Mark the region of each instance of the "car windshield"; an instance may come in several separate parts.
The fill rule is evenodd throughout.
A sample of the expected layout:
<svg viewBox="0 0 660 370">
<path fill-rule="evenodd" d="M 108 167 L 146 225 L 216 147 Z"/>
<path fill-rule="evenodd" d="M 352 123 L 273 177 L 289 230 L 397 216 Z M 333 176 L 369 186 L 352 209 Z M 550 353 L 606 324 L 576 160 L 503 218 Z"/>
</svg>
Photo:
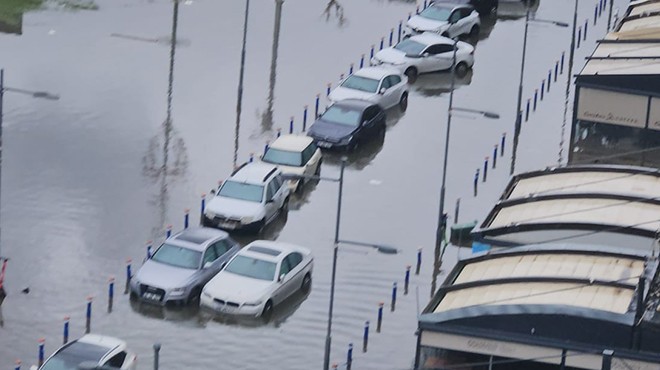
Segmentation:
<svg viewBox="0 0 660 370">
<path fill-rule="evenodd" d="M 434 20 L 439 21 L 447 22 L 451 14 L 451 9 L 449 8 L 437 6 L 430 6 L 419 14 L 422 17 Z"/>
<path fill-rule="evenodd" d="M 201 258 L 201 252 L 178 246 L 165 243 L 154 253 L 151 259 L 156 262 L 171 265 L 177 267 L 189 269 L 199 269 Z"/>
<path fill-rule="evenodd" d="M 344 107 L 333 105 L 321 116 L 322 120 L 325 121 L 348 126 L 356 127 L 358 126 L 361 114 L 361 111 Z"/>
<path fill-rule="evenodd" d="M 44 364 L 41 370 L 79 370 L 79 365 L 84 362 L 98 362 L 108 352 L 107 348 L 92 344 L 76 341 L 67 346 L 55 355 Z"/>
<path fill-rule="evenodd" d="M 340 85 L 345 88 L 354 89 L 362 91 L 375 93 L 377 91 L 379 80 L 372 79 L 358 76 L 354 75 L 349 76 L 346 80 Z"/>
<path fill-rule="evenodd" d="M 410 39 L 406 39 L 394 46 L 394 49 L 400 50 L 408 55 L 420 55 L 426 46 L 426 45 L 420 43 Z"/>
<path fill-rule="evenodd" d="M 256 185 L 252 184 L 242 183 L 234 181 L 225 181 L 220 190 L 218 196 L 243 200 L 254 202 L 261 202 L 263 198 L 263 193 L 264 187 L 260 185 Z"/>
<path fill-rule="evenodd" d="M 225 271 L 239 275 L 261 280 L 273 281 L 275 276 L 276 264 L 273 262 L 266 261 L 251 257 L 241 255 L 237 255 L 228 265 L 225 269 Z"/>
<path fill-rule="evenodd" d="M 265 162 L 282 165 L 291 166 L 302 166 L 302 153 L 300 152 L 289 151 L 278 149 L 268 148 L 262 159 Z"/>
</svg>

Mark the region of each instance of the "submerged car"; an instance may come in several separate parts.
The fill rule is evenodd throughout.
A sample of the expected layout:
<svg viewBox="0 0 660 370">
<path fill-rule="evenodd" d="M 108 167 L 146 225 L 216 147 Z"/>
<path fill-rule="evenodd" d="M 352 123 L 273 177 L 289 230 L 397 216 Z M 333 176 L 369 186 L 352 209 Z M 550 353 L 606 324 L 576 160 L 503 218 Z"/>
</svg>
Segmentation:
<svg viewBox="0 0 660 370">
<path fill-rule="evenodd" d="M 218 273 L 231 257 L 239 251 L 240 245 L 225 232 L 217 229 L 200 227 L 187 229 L 167 239 L 145 262 L 130 282 L 131 295 L 135 298 L 154 303 L 163 305 L 170 302 L 185 303 L 198 300 L 203 286 L 214 276 Z"/>
<path fill-rule="evenodd" d="M 311 176 L 320 174 L 322 159 L 322 155 L 320 150 L 309 136 L 299 135 L 281 135 L 271 144 L 267 148 L 261 160 L 267 163 L 277 165 L 284 176 L 290 175 L 301 176 Z M 289 186 L 292 191 L 301 191 L 307 181 L 303 178 L 289 180 Z"/>
<path fill-rule="evenodd" d="M 424 33 L 403 40 L 392 47 L 381 50 L 371 60 L 372 65 L 386 65 L 397 69 L 404 74 L 411 80 L 416 80 L 417 74 L 451 69 L 454 61 L 454 40 L 431 33 Z M 456 45 L 456 61 L 455 70 L 459 75 L 463 75 L 474 65 L 474 47 L 466 42 L 458 41 Z"/>
<path fill-rule="evenodd" d="M 286 243 L 258 240 L 249 244 L 236 255 L 228 264 L 225 269 L 219 273 L 204 287 L 200 301 L 202 307 L 219 313 L 230 314 L 270 317 L 274 307 L 299 290 L 306 291 L 310 289 L 312 280 L 313 258 L 310 251 L 306 248 Z"/>
<path fill-rule="evenodd" d="M 107 369 L 135 370 L 137 365 L 137 356 L 133 353 L 128 351 L 126 341 L 111 337 L 93 334 L 87 334 L 82 337 L 66 344 L 61 347 L 50 356 L 40 367 L 32 366 L 30 370 L 73 370 L 101 368 Z"/>
<path fill-rule="evenodd" d="M 332 90 L 328 97 L 331 103 L 335 103 L 342 100 L 349 99 L 357 99 L 366 100 L 378 104 L 385 109 L 398 105 L 403 112 L 407 109 L 408 97 L 407 77 L 395 69 L 382 67 L 366 67 L 359 70 L 342 81 L 339 86 Z"/>
<path fill-rule="evenodd" d="M 282 178 L 282 171 L 274 165 L 261 162 L 251 162 L 242 165 L 232 173 L 232 176 L 221 184 L 217 191 L 211 190 L 215 195 L 206 206 L 202 221 L 203 226 L 216 227 L 227 230 L 243 230 L 255 232 L 260 232 L 280 214 L 288 212 L 290 190 L 286 180 Z"/>
<path fill-rule="evenodd" d="M 380 133 L 385 131 L 386 125 L 386 113 L 379 105 L 368 101 L 353 99 L 348 99 L 336 103 L 328 108 L 309 129 L 308 133 L 316 142 L 319 147 L 329 149 L 344 149 L 355 150 L 365 142 Z"/>
<path fill-rule="evenodd" d="M 467 5 L 439 2 L 434 2 L 418 14 L 409 19 L 406 24 L 405 34 L 408 36 L 429 32 L 436 33 L 446 37 L 453 38 L 468 34 L 472 37 L 476 37 L 479 33 L 481 24 L 479 16 L 476 10 L 471 5 Z"/>
</svg>

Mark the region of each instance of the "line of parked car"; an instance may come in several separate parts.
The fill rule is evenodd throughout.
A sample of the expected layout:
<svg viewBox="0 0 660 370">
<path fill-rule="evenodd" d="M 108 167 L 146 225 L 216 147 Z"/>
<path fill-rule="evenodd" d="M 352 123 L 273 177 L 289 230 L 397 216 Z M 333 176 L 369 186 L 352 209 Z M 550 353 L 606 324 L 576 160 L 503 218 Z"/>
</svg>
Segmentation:
<svg viewBox="0 0 660 370">
<path fill-rule="evenodd" d="M 269 145 L 262 156 L 237 168 L 212 193 L 201 219 L 201 226 L 184 230 L 166 239 L 145 261 L 130 282 L 130 298 L 158 305 L 177 304 L 199 304 L 202 309 L 215 313 L 269 318 L 276 306 L 298 291 L 309 292 L 312 283 L 313 257 L 309 249 L 300 246 L 274 241 L 256 240 L 243 247 L 226 232 L 247 231 L 259 233 L 279 215 L 287 213 L 291 196 L 304 190 L 305 184 L 321 174 L 322 150 L 356 150 L 367 141 L 385 133 L 388 109 L 397 108 L 403 112 L 408 108 L 409 84 L 414 83 L 419 74 L 451 69 L 453 65 L 458 76 L 465 75 L 474 64 L 474 47 L 468 43 L 452 39 L 464 35 L 477 37 L 481 25 L 478 13 L 491 13 L 497 10 L 498 0 L 451 0 L 434 2 L 407 21 L 403 39 L 398 43 L 375 54 L 367 67 L 360 69 L 343 80 L 328 96 L 330 104 L 311 126 L 306 135 L 282 135 Z M 47 359 L 38 370 L 87 369 L 112 369 L 135 370 L 137 358 L 120 339 L 92 334 L 88 334 L 63 346 Z"/>
</svg>

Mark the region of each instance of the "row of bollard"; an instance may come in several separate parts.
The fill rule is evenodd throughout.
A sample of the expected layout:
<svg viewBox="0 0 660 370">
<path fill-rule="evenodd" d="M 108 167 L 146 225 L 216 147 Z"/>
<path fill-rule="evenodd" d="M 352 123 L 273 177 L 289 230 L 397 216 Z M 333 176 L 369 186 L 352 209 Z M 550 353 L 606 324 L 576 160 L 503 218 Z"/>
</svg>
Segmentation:
<svg viewBox="0 0 660 370">
<path fill-rule="evenodd" d="M 493 148 L 492 157 L 492 162 L 490 162 L 491 157 L 487 156 L 484 158 L 483 169 L 479 168 L 476 169 L 473 181 L 473 195 L 474 197 L 478 196 L 478 184 L 482 178 L 481 182 L 486 182 L 487 180 L 489 166 L 489 162 L 492 163 L 492 169 L 496 169 L 497 165 L 498 150 L 501 158 L 504 154 L 506 142 L 506 133 L 502 133 L 500 144 L 495 144 Z M 459 219 L 458 218 L 458 208 L 461 200 L 457 200 L 455 220 Z"/>
</svg>

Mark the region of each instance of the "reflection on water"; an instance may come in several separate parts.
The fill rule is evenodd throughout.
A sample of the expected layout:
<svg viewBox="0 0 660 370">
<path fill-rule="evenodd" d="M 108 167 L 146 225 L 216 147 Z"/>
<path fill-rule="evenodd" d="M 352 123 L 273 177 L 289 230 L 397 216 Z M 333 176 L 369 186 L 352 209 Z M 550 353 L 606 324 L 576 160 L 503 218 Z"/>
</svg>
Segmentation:
<svg viewBox="0 0 660 370">
<path fill-rule="evenodd" d="M 188 164 L 188 158 L 185 143 L 177 134 L 172 123 L 172 105 L 173 99 L 174 65 L 177 42 L 177 32 L 179 1 L 175 0 L 173 4 L 173 14 L 170 44 L 166 118 L 162 125 L 162 135 L 158 134 L 151 139 L 146 153 L 143 159 L 143 175 L 160 185 L 158 193 L 153 202 L 157 207 L 159 212 L 159 223 L 153 227 L 152 233 L 156 234 L 164 230 L 167 217 L 166 213 L 169 196 L 168 191 L 168 177 L 176 178 L 181 177 L 185 174 Z"/>
<path fill-rule="evenodd" d="M 24 13 L 40 8 L 44 4 L 44 0 L 2 0 L 0 3 L 0 33 L 5 33 L 22 35 L 23 31 L 23 17 Z M 99 8 L 93 0 L 52 0 L 50 3 L 59 9 L 80 10 L 96 10 Z"/>
<path fill-rule="evenodd" d="M 416 91 L 422 95 L 428 97 L 441 95 L 451 91 L 452 76 L 451 72 L 444 71 L 442 72 L 423 74 L 419 76 L 412 87 Z M 455 75 L 455 85 L 454 90 L 462 86 L 468 86 L 472 81 L 473 71 L 471 68 L 468 72 L 462 75 L 456 72 Z"/>
<path fill-rule="evenodd" d="M 284 0 L 276 0 L 275 19 L 273 33 L 272 49 L 269 82 L 269 88 L 266 111 L 262 113 L 262 132 L 271 131 L 273 126 L 274 93 L 276 79 L 277 59 L 279 44 L 280 31 L 281 25 L 282 7 Z"/>
<path fill-rule="evenodd" d="M 339 27 L 345 26 L 347 20 L 344 15 L 344 9 L 342 5 L 336 0 L 329 0 L 323 13 L 323 14 L 327 23 L 331 17 L 335 19 Z"/>
<path fill-rule="evenodd" d="M 378 135 L 365 141 L 362 145 L 355 150 L 349 151 L 328 151 L 324 152 L 323 157 L 324 164 L 327 164 L 339 166 L 341 162 L 341 158 L 344 156 L 347 158 L 346 167 L 358 170 L 364 169 L 366 167 L 374 160 L 378 153 L 382 150 L 385 139 L 385 130 L 382 130 Z M 388 127 L 390 121 L 388 111 Z"/>
</svg>

